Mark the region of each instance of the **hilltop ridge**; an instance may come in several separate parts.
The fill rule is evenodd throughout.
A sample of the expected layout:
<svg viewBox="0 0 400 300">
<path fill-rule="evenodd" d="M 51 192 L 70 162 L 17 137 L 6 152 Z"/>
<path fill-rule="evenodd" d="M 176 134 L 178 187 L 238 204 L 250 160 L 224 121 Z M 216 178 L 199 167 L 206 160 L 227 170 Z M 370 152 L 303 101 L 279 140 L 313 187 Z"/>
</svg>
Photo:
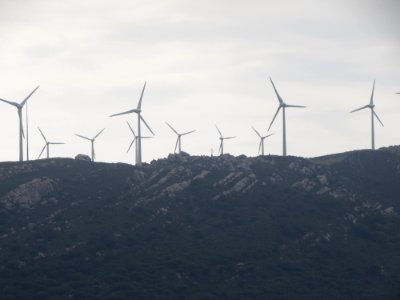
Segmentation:
<svg viewBox="0 0 400 300">
<path fill-rule="evenodd" d="M 252 157 L 224 155 L 220 157 L 173 155 L 138 166 L 116 163 L 102 163 L 60 158 L 19 163 L 0 162 L 0 293 L 7 299 L 265 299 L 397 299 L 400 295 L 400 217 L 400 146 L 393 146 L 375 151 L 363 150 L 310 158 L 270 156 Z"/>
</svg>

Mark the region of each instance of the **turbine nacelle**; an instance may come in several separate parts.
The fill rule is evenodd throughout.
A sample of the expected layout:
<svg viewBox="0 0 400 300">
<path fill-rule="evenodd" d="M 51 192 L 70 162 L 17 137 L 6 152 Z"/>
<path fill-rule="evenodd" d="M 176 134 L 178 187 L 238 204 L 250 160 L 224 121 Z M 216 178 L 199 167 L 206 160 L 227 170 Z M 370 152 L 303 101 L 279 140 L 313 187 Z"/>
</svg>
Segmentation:
<svg viewBox="0 0 400 300">
<path fill-rule="evenodd" d="M 0 98 L 0 102 L 1 101 L 16 107 L 18 110 L 22 109 L 27 101 L 39 87 L 39 85 L 30 93 L 29 93 L 27 97 L 25 97 L 23 101 L 19 103 L 3 99 Z"/>
</svg>

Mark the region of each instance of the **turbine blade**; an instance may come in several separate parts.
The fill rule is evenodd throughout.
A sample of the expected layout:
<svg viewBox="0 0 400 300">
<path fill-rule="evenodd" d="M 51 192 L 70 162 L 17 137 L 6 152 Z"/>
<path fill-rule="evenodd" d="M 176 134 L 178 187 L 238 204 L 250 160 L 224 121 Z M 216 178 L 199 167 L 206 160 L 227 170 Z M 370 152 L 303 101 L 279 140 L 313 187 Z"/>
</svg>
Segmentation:
<svg viewBox="0 0 400 300">
<path fill-rule="evenodd" d="M 220 145 L 218 152 L 219 153 L 221 153 L 222 149 L 222 146 L 223 140 L 221 140 Z"/>
<path fill-rule="evenodd" d="M 140 119 L 141 119 L 152 134 L 155 135 L 154 133 L 149 126 L 142 116 L 140 114 Z"/>
<path fill-rule="evenodd" d="M 279 112 L 281 108 L 281 106 L 279 106 L 270 124 L 268 130 L 269 131 L 271 127 Z"/>
<path fill-rule="evenodd" d="M 236 136 L 232 136 L 230 137 L 226 137 L 223 139 L 231 139 L 236 138 Z"/>
<path fill-rule="evenodd" d="M 132 132 L 135 138 L 136 138 L 136 135 L 129 122 L 127 120 L 127 123 L 131 132 Z"/>
<path fill-rule="evenodd" d="M 384 125 L 376 113 L 374 109 L 372 109 L 373 115 L 375 116 L 382 126 L 384 126 Z"/>
<path fill-rule="evenodd" d="M 25 139 L 24 129 L 25 128 L 21 127 L 21 132 L 24 139 Z"/>
<path fill-rule="evenodd" d="M 262 139 L 259 144 L 259 148 L 258 153 L 260 154 L 261 153 L 262 141 Z"/>
<path fill-rule="evenodd" d="M 46 143 L 47 143 L 47 140 L 45 136 L 39 127 L 38 128 L 38 129 L 40 132 L 42 136 Z"/>
<path fill-rule="evenodd" d="M 145 82 L 142 90 L 139 102 L 137 108 L 137 110 L 141 110 L 141 105 L 145 89 L 146 85 L 146 82 Z"/>
<path fill-rule="evenodd" d="M 38 157 L 38 160 L 40 158 L 44 151 L 47 145 L 46 143 L 45 145 L 41 151 Z"/>
<path fill-rule="evenodd" d="M 273 133 L 268 135 L 267 135 L 263 138 L 267 138 L 275 134 Z"/>
<path fill-rule="evenodd" d="M 217 126 L 216 124 L 215 126 L 216 128 L 219 133 L 220 137 L 224 137 L 223 136 L 221 132 Z"/>
<path fill-rule="evenodd" d="M 104 128 L 92 139 L 94 140 L 106 129 Z"/>
<path fill-rule="evenodd" d="M 138 111 L 137 109 L 133 109 L 128 111 L 127 111 L 111 115 L 109 116 L 112 117 L 121 115 L 133 113 L 137 113 Z"/>
<path fill-rule="evenodd" d="M 192 133 L 196 131 L 197 130 L 191 130 L 191 131 L 183 133 L 183 134 L 180 135 L 184 136 L 182 135 L 187 135 Z"/>
<path fill-rule="evenodd" d="M 78 134 L 74 134 L 77 136 L 84 139 L 91 141 L 92 140 L 84 136 Z"/>
<path fill-rule="evenodd" d="M 145 137 L 141 137 L 141 139 L 145 139 L 154 138 L 151 136 L 143 136 Z"/>
<path fill-rule="evenodd" d="M 23 107 L 28 99 L 32 96 L 35 91 L 39 88 L 39 84 L 25 99 L 21 102 L 20 106 Z"/>
<path fill-rule="evenodd" d="M 257 135 L 261 138 L 261 136 L 259 132 L 252 126 L 251 128 L 254 130 Z"/>
<path fill-rule="evenodd" d="M 294 105 L 286 105 L 286 107 L 297 108 L 306 108 L 306 106 Z"/>
<path fill-rule="evenodd" d="M 167 122 L 166 121 L 167 126 L 174 132 L 178 135 L 179 135 L 177 131 Z"/>
<path fill-rule="evenodd" d="M 364 105 L 366 106 L 361 107 L 350 112 L 351 113 L 362 110 L 369 107 L 368 105 Z"/>
<path fill-rule="evenodd" d="M 375 81 L 374 79 L 373 86 L 373 87 L 370 100 L 370 105 L 373 105 L 374 89 L 375 89 Z"/>
<path fill-rule="evenodd" d="M 176 150 L 178 146 L 179 140 L 179 136 L 176 141 L 175 148 L 174 149 L 174 153 L 176 153 Z"/>
<path fill-rule="evenodd" d="M 125 153 L 128 153 L 134 143 L 136 139 L 136 136 L 132 141 L 129 147 L 128 148 L 127 152 Z"/>
<path fill-rule="evenodd" d="M 6 103 L 14 106 L 18 108 L 19 106 L 19 104 L 15 102 L 10 101 L 3 99 L 0 98 L 0 101 L 2 101 Z"/>
<path fill-rule="evenodd" d="M 272 84 L 272 85 L 277 97 L 280 104 L 284 103 L 283 102 L 283 101 L 276 88 L 270 76 L 270 80 Z"/>
<path fill-rule="evenodd" d="M 67 143 L 61 142 L 49 142 L 49 144 L 56 145 L 65 144 Z"/>
</svg>

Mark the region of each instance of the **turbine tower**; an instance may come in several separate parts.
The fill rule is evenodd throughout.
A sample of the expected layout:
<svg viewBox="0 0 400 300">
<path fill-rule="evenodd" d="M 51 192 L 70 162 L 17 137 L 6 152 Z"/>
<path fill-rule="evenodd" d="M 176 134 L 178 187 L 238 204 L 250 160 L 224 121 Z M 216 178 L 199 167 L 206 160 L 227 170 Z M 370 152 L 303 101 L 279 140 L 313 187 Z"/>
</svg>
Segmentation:
<svg viewBox="0 0 400 300">
<path fill-rule="evenodd" d="M 273 135 L 274 135 L 274 133 L 266 135 L 267 136 L 261 136 L 261 135 L 253 126 L 252 128 L 257 135 L 259 136 L 260 140 L 258 152 L 259 154 L 261 150 L 261 154 L 262 156 L 266 155 L 264 153 L 264 143 L 265 139 Z"/>
<path fill-rule="evenodd" d="M 26 102 L 39 87 L 38 85 L 22 102 L 18 103 L 0 98 L 0 101 L 2 101 L 11 105 L 17 108 L 18 112 L 19 122 L 19 161 L 23 161 L 23 138 L 25 138 L 24 133 L 22 117 L 22 110 Z"/>
<path fill-rule="evenodd" d="M 285 103 L 279 94 L 270 76 L 270 80 L 274 89 L 274 90 L 279 102 L 279 106 L 269 126 L 268 131 L 269 131 L 274 121 L 280 110 L 281 108 L 282 110 L 283 124 L 283 156 L 286 156 L 287 154 L 286 132 L 286 115 L 285 117 L 286 108 L 305 108 L 306 106 L 293 105 L 289 105 Z"/>
<path fill-rule="evenodd" d="M 221 156 L 224 154 L 224 140 L 231 139 L 235 138 L 237 136 L 224 137 L 221 132 L 217 126 L 218 125 L 215 125 L 218 132 L 220 136 L 220 143 L 219 152 Z"/>
<path fill-rule="evenodd" d="M 134 109 L 124 112 L 111 115 L 110 117 L 112 117 L 126 114 L 135 113 L 137 114 L 137 127 L 138 127 L 137 131 L 138 131 L 136 147 L 136 163 L 137 165 L 141 165 L 142 161 L 142 157 L 141 140 L 142 137 L 141 132 L 141 122 L 143 122 L 150 132 L 154 135 L 154 133 L 141 115 L 141 105 L 146 85 L 145 81 L 142 91 L 138 104 L 136 109 Z"/>
<path fill-rule="evenodd" d="M 193 130 L 183 133 L 178 133 L 170 124 L 166 122 L 167 126 L 177 135 L 177 138 L 174 150 L 174 153 L 176 153 L 176 149 L 178 148 L 178 154 L 182 153 L 181 152 L 181 137 L 185 135 L 187 135 L 196 131 L 197 130 Z"/>
<path fill-rule="evenodd" d="M 368 108 L 372 109 L 371 110 L 371 146 L 372 150 L 375 150 L 375 134 L 374 117 L 375 119 L 375 116 L 382 126 L 384 126 L 377 114 L 376 114 L 374 109 L 375 107 L 374 102 L 374 98 L 375 81 L 374 79 L 372 93 L 371 95 L 370 102 L 369 104 L 362 107 L 354 110 L 349 113 L 351 113 L 362 110 Z"/>
<path fill-rule="evenodd" d="M 134 137 L 134 138 L 131 143 L 129 147 L 128 148 L 127 153 L 128 153 L 134 143 L 137 139 L 138 138 L 134 131 L 128 121 L 127 123 L 128 125 L 130 130 L 132 133 Z M 153 137 L 147 136 L 142 136 L 141 138 L 144 139 L 151 138 Z"/>
<path fill-rule="evenodd" d="M 91 139 L 87 137 L 77 134 L 74 134 L 79 137 L 90 141 L 91 143 L 91 158 L 93 162 L 95 159 L 95 152 L 94 143 L 96 139 L 105 129 L 106 128 L 104 128 Z"/>
<path fill-rule="evenodd" d="M 50 153 L 50 145 L 64 144 L 66 143 L 54 142 L 50 142 L 48 141 L 43 133 L 39 127 L 38 128 L 45 142 L 45 146 L 42 149 L 38 157 L 39 159 L 46 148 L 47 152 L 47 159 L 49 159 Z"/>
</svg>

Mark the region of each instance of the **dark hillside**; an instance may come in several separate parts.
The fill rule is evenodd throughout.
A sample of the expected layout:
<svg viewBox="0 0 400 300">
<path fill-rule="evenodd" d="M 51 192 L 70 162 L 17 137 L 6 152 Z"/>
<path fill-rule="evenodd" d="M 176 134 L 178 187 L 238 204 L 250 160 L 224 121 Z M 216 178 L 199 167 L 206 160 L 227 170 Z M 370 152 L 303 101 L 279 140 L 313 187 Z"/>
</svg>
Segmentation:
<svg viewBox="0 0 400 300">
<path fill-rule="evenodd" d="M 69 159 L 40 160 L 21 163 L 0 163 L 0 299 L 281 299 L 400 299 L 400 155 L 399 146 L 373 151 L 356 151 L 309 159 L 271 156 L 253 158 L 225 156 L 212 158 L 175 155 L 138 167 L 122 164 L 94 163 Z"/>
</svg>

